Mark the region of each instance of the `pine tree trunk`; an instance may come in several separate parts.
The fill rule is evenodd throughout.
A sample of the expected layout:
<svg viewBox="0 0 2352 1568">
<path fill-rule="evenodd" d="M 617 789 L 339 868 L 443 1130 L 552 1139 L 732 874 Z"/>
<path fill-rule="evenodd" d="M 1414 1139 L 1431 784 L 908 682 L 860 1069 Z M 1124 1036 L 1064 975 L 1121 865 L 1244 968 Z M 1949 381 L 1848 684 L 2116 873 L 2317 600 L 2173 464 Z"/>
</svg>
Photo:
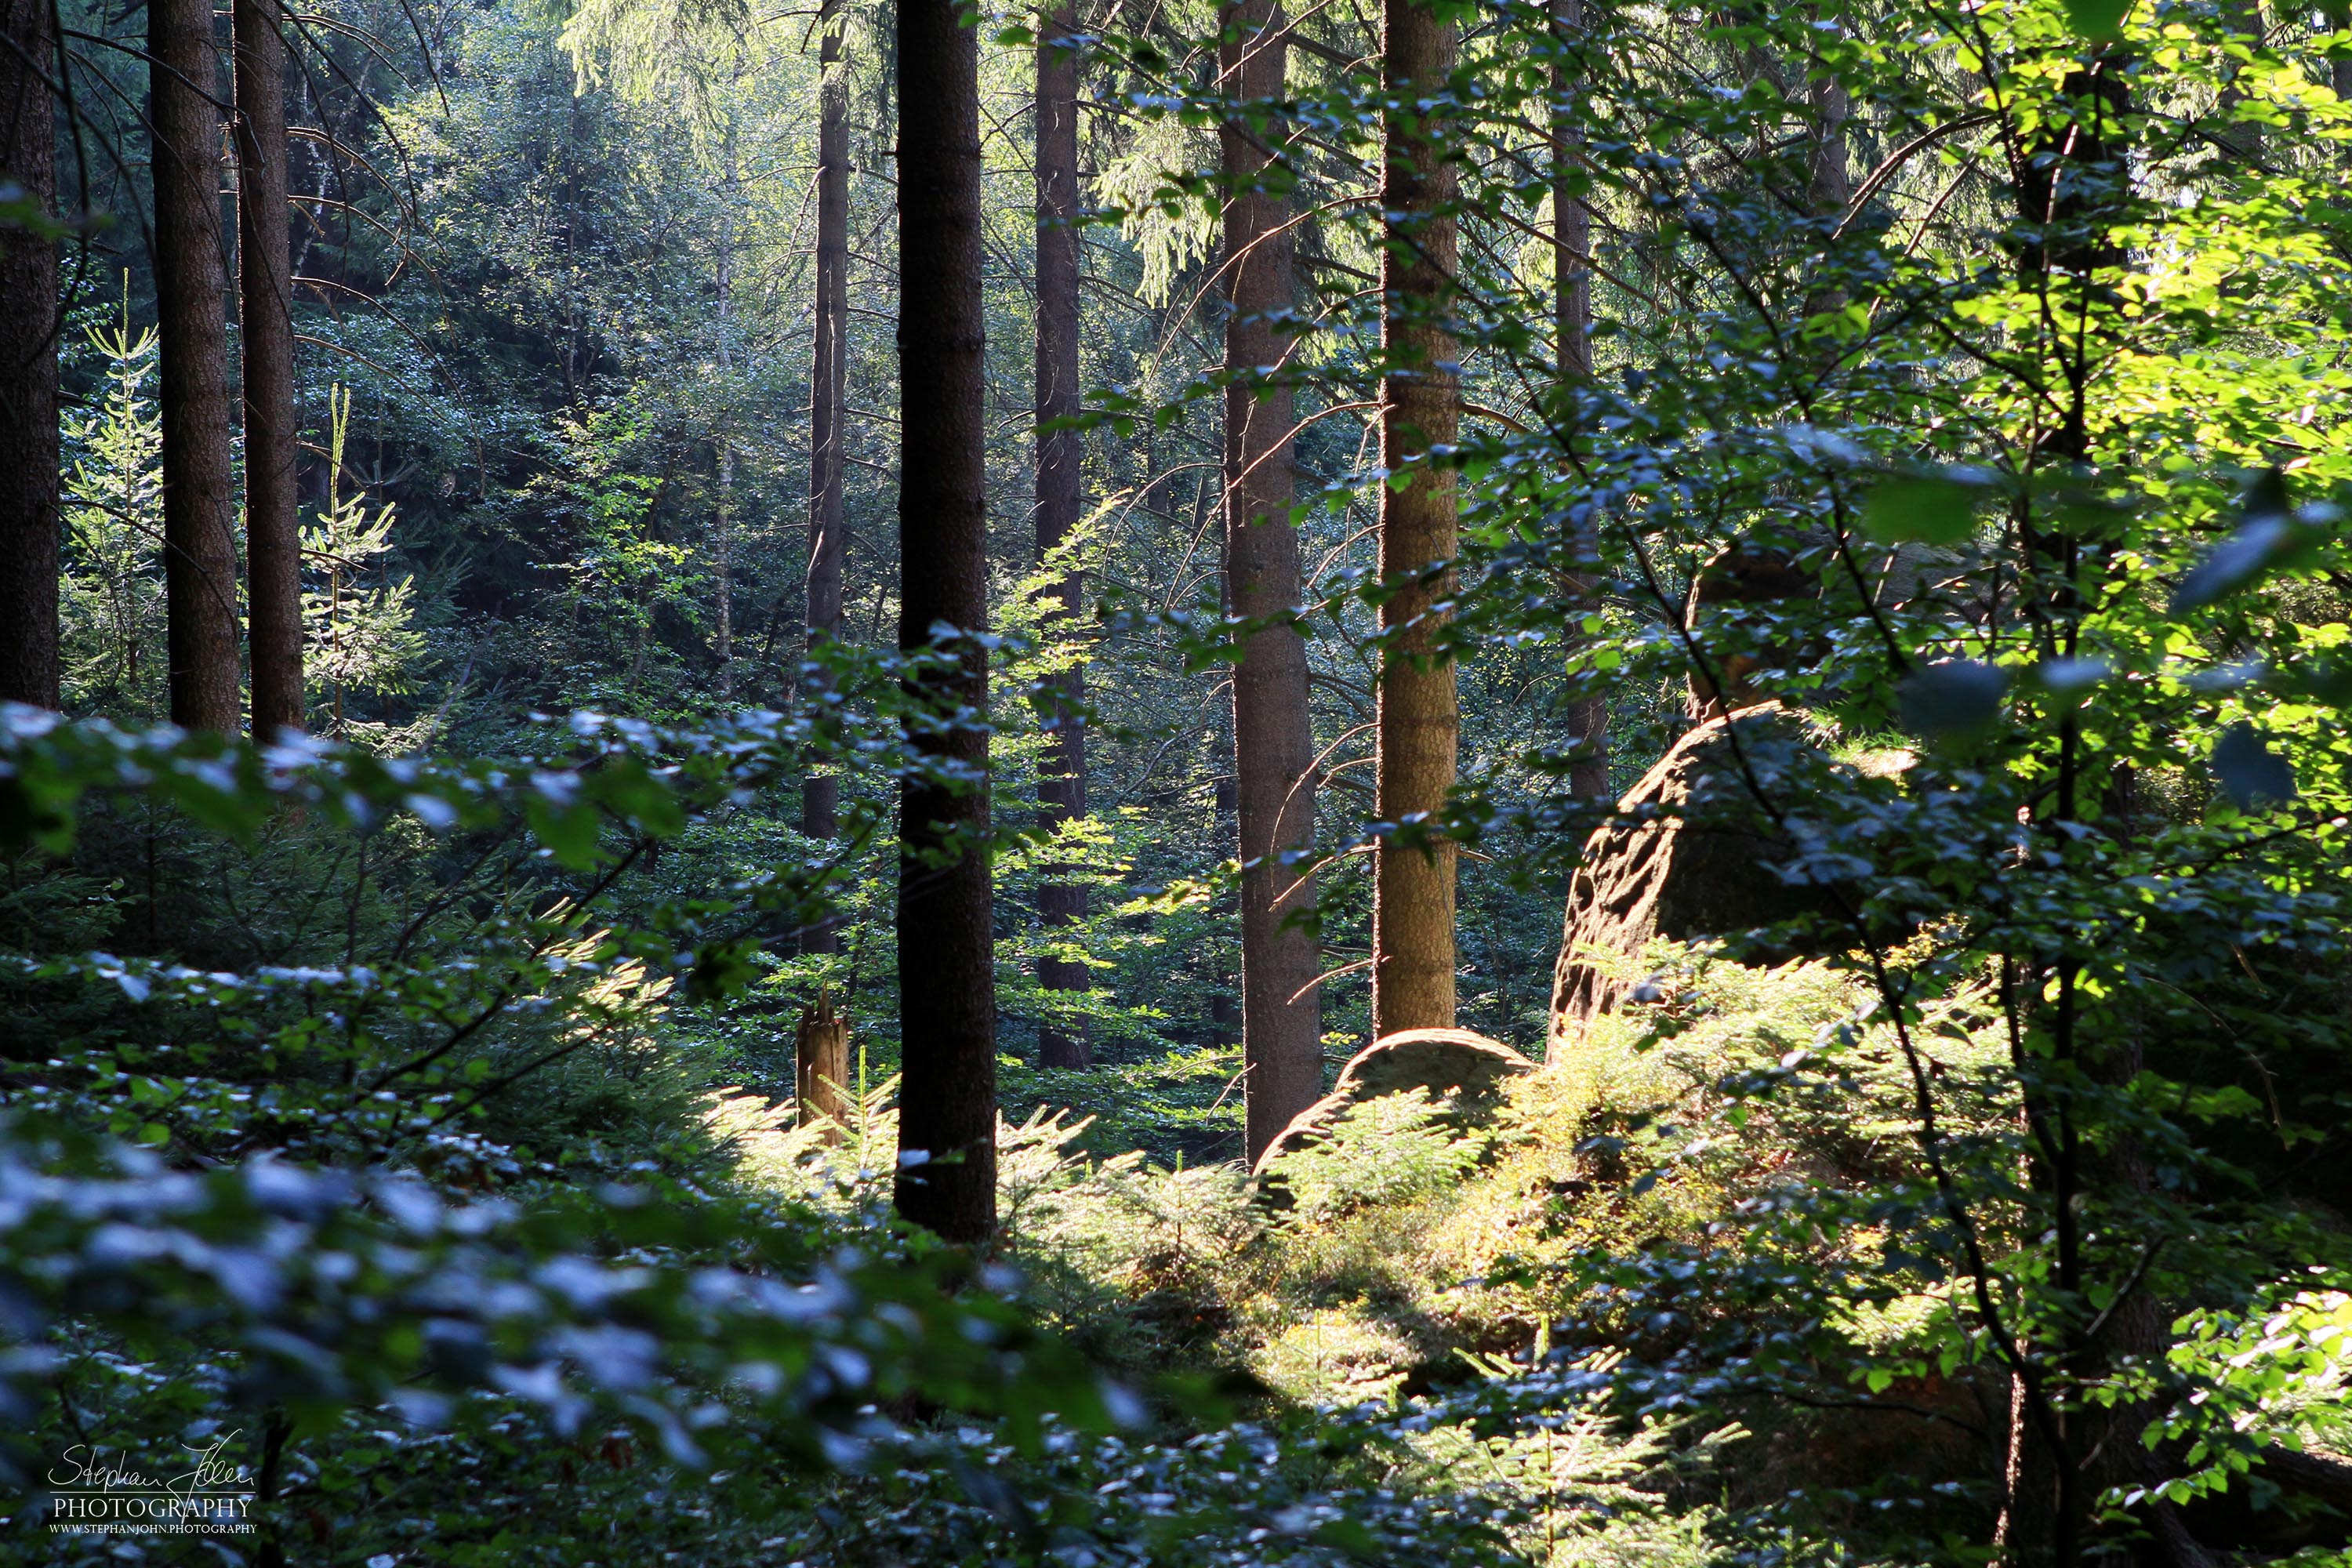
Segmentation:
<svg viewBox="0 0 2352 1568">
<path fill-rule="evenodd" d="M 822 644 L 839 636 L 842 618 L 845 465 L 844 461 L 848 225 L 847 85 L 841 63 L 844 0 L 824 0 L 821 14 L 816 259 L 811 405 L 811 462 L 805 575 L 804 647 L 812 658 Z M 802 831 L 814 840 L 829 840 L 837 832 L 838 781 L 832 773 L 811 773 L 803 781 Z M 801 946 L 806 954 L 839 952 L 839 929 L 829 920 L 803 932 Z M 804 675 L 803 701 L 820 698 L 827 684 L 823 675 Z"/>
<path fill-rule="evenodd" d="M 1574 105 L 1583 99 L 1577 73 L 1567 59 L 1555 61 L 1549 84 L 1553 100 L 1552 159 L 1553 249 L 1558 366 L 1562 381 L 1589 379 L 1591 374 L 1590 335 L 1591 321 L 1590 254 L 1591 219 L 1574 177 L 1582 137 Z M 1584 0 L 1552 0 L 1551 16 L 1555 45 L 1564 48 L 1581 39 L 1584 25 Z"/>
<path fill-rule="evenodd" d="M 226 279 L 220 191 L 219 61 L 210 0 L 152 0 L 149 5 L 153 192 L 153 234 L 161 355 L 159 409 L 162 426 L 169 703 L 172 721 L 187 728 L 234 733 L 239 722 L 237 563 L 234 533 L 225 316 Z"/>
<path fill-rule="evenodd" d="M 1076 32 L 1076 16 L 1065 9 L 1046 20 L 1036 51 L 1035 123 L 1036 215 L 1035 416 L 1041 428 L 1036 439 L 1035 542 L 1041 561 L 1078 526 L 1082 506 L 1083 433 L 1076 429 L 1046 431 L 1042 426 L 1080 413 L 1080 254 L 1076 55 L 1073 49 L 1055 47 L 1055 38 Z M 1053 831 L 1086 815 L 1084 667 L 1053 677 L 1045 711 L 1047 736 L 1038 782 L 1042 826 Z M 1049 937 L 1085 920 L 1087 889 L 1066 879 L 1073 867 L 1049 863 L 1038 894 L 1041 922 Z M 1091 1039 L 1082 1024 L 1075 1030 L 1048 1026 L 1040 1030 L 1038 1062 L 1042 1068 L 1079 1068 L 1091 1065 Z M 1039 963 L 1039 984 L 1046 991 L 1086 991 L 1092 983 L 1085 963 L 1047 956 Z M 1071 571 L 1055 585 L 1060 629 L 1066 630 L 1081 612 L 1082 580 Z"/>
<path fill-rule="evenodd" d="M 238 174 L 239 263 L 252 730 L 257 740 L 307 724 L 298 510 L 294 333 L 290 315 L 291 280 L 285 93 L 287 58 L 282 13 L 275 0 L 234 0 L 233 12 Z"/>
<path fill-rule="evenodd" d="M 733 409 L 732 301 L 736 221 L 742 199 L 734 105 L 729 103 L 722 149 L 721 203 L 716 266 L 717 362 L 728 400 L 717 441 L 717 490 L 713 532 L 714 614 L 714 651 L 722 701 L 733 699 L 731 552 L 734 501 L 735 453 L 730 425 Z"/>
<path fill-rule="evenodd" d="M 1562 381 L 1590 381 L 1591 374 L 1591 213 L 1580 196 L 1575 172 L 1581 131 L 1572 105 L 1584 96 L 1569 62 L 1556 63 L 1551 82 L 1554 105 L 1552 203 L 1554 215 L 1555 322 L 1558 367 Z M 1607 750 L 1608 706 L 1604 696 L 1577 696 L 1568 704 L 1564 725 L 1575 751 L 1569 775 L 1570 794 L 1580 801 L 1609 798 Z M 1598 527 L 1589 513 L 1578 526 L 1573 543 L 1579 563 L 1566 582 L 1573 614 L 1581 614 L 1598 587 Z M 1565 46 L 1582 37 L 1585 0 L 1553 0 L 1551 15 L 1557 41 Z"/>
<path fill-rule="evenodd" d="M 1317 784 L 1305 640 L 1297 626 L 1279 621 L 1296 610 L 1303 595 L 1297 539 L 1288 513 L 1293 500 L 1294 377 L 1281 367 L 1295 346 L 1278 322 L 1294 303 L 1294 249 L 1286 196 L 1253 187 L 1270 161 L 1267 132 L 1231 117 L 1221 129 L 1223 174 L 1228 186 L 1222 271 L 1230 306 L 1225 336 L 1225 369 L 1235 380 L 1225 392 L 1223 470 L 1227 607 L 1231 616 L 1256 626 L 1244 637 L 1232 680 L 1241 894 L 1244 1079 L 1247 1152 L 1251 1161 L 1323 1092 L 1318 942 L 1305 924 L 1316 913 L 1316 886 L 1311 871 L 1284 863 L 1284 852 L 1309 847 L 1314 837 Z M 1242 0 L 1221 10 L 1220 75 L 1227 98 L 1263 100 L 1281 96 L 1286 68 L 1286 26 L 1276 0 Z"/>
<path fill-rule="evenodd" d="M 898 0 L 901 440 L 899 648 L 908 655 L 945 647 L 960 668 L 910 682 L 913 695 L 935 710 L 986 710 L 986 650 L 971 636 L 986 629 L 986 584 L 982 252 L 977 34 L 960 23 L 958 0 Z M 994 1230 L 996 1109 L 992 931 L 988 852 L 987 734 L 968 724 L 914 739 L 932 762 L 983 774 L 967 784 L 912 775 L 901 784 L 898 929 L 902 1049 L 901 1164 L 895 1197 L 900 1215 L 951 1241 L 980 1243 Z"/>
<path fill-rule="evenodd" d="M 717 489 L 712 542 L 712 567 L 714 582 L 714 655 L 722 702 L 733 699 L 731 562 L 734 501 L 735 450 L 728 436 L 722 432 L 718 442 Z"/>
<path fill-rule="evenodd" d="M 1396 475 L 1430 448 L 1454 443 L 1460 417 L 1456 347 L 1447 324 L 1456 254 L 1455 175 L 1442 155 L 1435 125 L 1414 108 L 1417 100 L 1442 94 L 1455 60 L 1454 26 L 1418 0 L 1385 0 L 1383 65 L 1386 140 L 1382 190 L 1384 319 L 1381 421 L 1383 468 Z M 1422 468 L 1402 489 L 1384 484 L 1380 497 L 1379 569 L 1389 596 L 1380 610 L 1385 656 L 1377 699 L 1377 816 L 1383 824 L 1407 825 L 1437 817 L 1454 778 L 1459 720 L 1454 666 L 1435 652 L 1454 581 L 1450 568 L 1433 579 L 1417 581 L 1454 556 L 1457 546 L 1456 477 L 1450 468 Z M 1376 1039 L 1409 1028 L 1452 1026 L 1455 1019 L 1454 962 L 1455 845 L 1444 839 L 1410 846 L 1384 837 L 1375 856 L 1371 1026 Z"/>
<path fill-rule="evenodd" d="M 1828 78 L 1812 84 L 1810 95 L 1814 121 L 1810 171 L 1810 205 L 1816 216 L 1827 220 L 1841 219 L 1853 196 L 1847 130 L 1851 100 L 1846 88 Z"/>
<path fill-rule="evenodd" d="M 0 226 L 0 700 L 54 709 L 60 704 L 59 635 L 58 267 L 57 241 L 14 226 Z M 50 0 L 0 0 L 0 178 L 16 184 L 47 215 L 56 211 L 55 108 L 46 77 L 57 71 L 58 47 Z"/>
<path fill-rule="evenodd" d="M 1845 86 L 1825 76 L 1810 86 L 1809 96 L 1812 121 L 1809 156 L 1808 206 L 1816 220 L 1834 229 L 1851 202 L 1852 182 L 1847 122 L 1850 117 L 1850 97 Z M 1848 297 L 1843 288 L 1832 284 L 1810 289 L 1804 305 L 1807 316 L 1842 310 Z"/>
</svg>

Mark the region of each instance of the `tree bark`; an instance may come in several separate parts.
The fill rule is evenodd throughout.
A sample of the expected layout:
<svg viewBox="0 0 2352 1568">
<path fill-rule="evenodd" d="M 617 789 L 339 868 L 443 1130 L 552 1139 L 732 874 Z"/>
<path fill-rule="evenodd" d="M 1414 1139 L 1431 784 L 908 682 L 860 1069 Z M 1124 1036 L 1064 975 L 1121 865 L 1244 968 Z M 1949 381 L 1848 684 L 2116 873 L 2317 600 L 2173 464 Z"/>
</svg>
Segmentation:
<svg viewBox="0 0 2352 1568">
<path fill-rule="evenodd" d="M 298 510 L 294 333 L 290 316 L 291 279 L 285 81 L 288 54 L 278 0 L 233 0 L 238 177 L 238 247 L 243 385 L 252 732 L 265 741 L 282 729 L 303 730 L 307 717 Z"/>
<path fill-rule="evenodd" d="M 1556 350 L 1559 374 L 1564 384 L 1591 379 L 1591 213 L 1581 198 L 1576 172 L 1581 129 L 1571 103 L 1580 84 L 1570 61 L 1556 61 L 1550 84 L 1554 101 L 1552 183 Z M 1604 695 L 1581 695 L 1568 703 L 1564 724 L 1574 751 L 1568 779 L 1571 796 L 1581 801 L 1609 798 L 1607 751 L 1608 705 Z M 1577 563 L 1566 579 L 1571 615 L 1584 616 L 1598 587 L 1598 529 L 1588 509 L 1571 541 Z M 1555 42 L 1564 48 L 1581 37 L 1584 26 L 1584 0 L 1552 0 Z"/>
<path fill-rule="evenodd" d="M 1852 185 L 1847 123 L 1850 117 L 1850 96 L 1846 88 L 1833 78 L 1825 76 L 1812 82 L 1807 91 L 1811 117 L 1808 174 L 1808 207 L 1817 222 L 1825 225 L 1824 237 L 1840 222 L 1851 200 Z M 1808 317 L 1843 309 L 1848 298 L 1845 289 L 1832 282 L 1809 290 L 1804 309 Z M 1801 58 L 1794 64 L 1801 72 L 1806 68 Z"/>
<path fill-rule="evenodd" d="M 2329 85 L 2339 100 L 2352 103 L 2352 56 L 2332 57 L 2329 62 Z M 2328 26 L 2336 31 L 2352 26 L 2352 6 L 2336 5 L 2323 13 Z"/>
<path fill-rule="evenodd" d="M 149 17 L 152 140 L 153 227 L 161 361 L 159 412 L 162 426 L 169 705 L 172 722 L 190 729 L 235 733 L 240 709 L 236 556 L 234 534 L 225 315 L 226 278 L 220 192 L 219 64 L 211 0 L 150 0 Z"/>
<path fill-rule="evenodd" d="M 1589 210 L 1580 197 L 1576 173 L 1581 130 L 1572 105 L 1580 84 L 1570 60 L 1556 58 L 1549 81 L 1553 100 L 1552 172 L 1554 299 L 1558 366 L 1562 381 L 1589 379 L 1591 374 L 1590 342 L 1591 314 L 1589 257 L 1591 225 Z M 1584 0 L 1552 0 L 1551 14 L 1555 46 L 1565 50 L 1581 38 L 1584 23 Z"/>
<path fill-rule="evenodd" d="M 845 467 L 843 449 L 845 400 L 845 345 L 848 247 L 847 86 L 842 66 L 843 0 L 824 0 L 821 16 L 815 300 L 811 402 L 811 461 L 805 573 L 804 648 L 812 660 L 824 642 L 838 637 L 842 622 Z M 830 840 L 837 831 L 838 782 L 835 774 L 812 773 L 803 781 L 802 831 L 814 840 Z M 806 954 L 838 952 L 839 928 L 827 920 L 803 933 L 801 945 Z M 830 682 L 813 668 L 804 677 L 803 701 L 821 699 Z"/>
<path fill-rule="evenodd" d="M 1851 101 L 1846 87 L 1828 78 L 1811 84 L 1810 98 L 1814 119 L 1809 173 L 1809 202 L 1816 216 L 1824 219 L 1841 219 L 1853 196 L 1847 130 Z"/>
<path fill-rule="evenodd" d="M 737 217 L 742 199 L 735 105 L 730 98 L 721 151 L 720 208 L 716 264 L 716 314 L 717 360 L 727 399 L 717 440 L 717 489 L 713 534 L 715 654 L 721 700 L 731 700 L 733 648 L 731 555 L 734 496 L 735 453 L 731 427 L 734 385 L 732 302 Z"/>
<path fill-rule="evenodd" d="M 1386 596 L 1379 612 L 1384 655 L 1377 703 L 1377 816 L 1392 829 L 1435 821 L 1455 776 L 1458 718 L 1454 668 L 1436 647 L 1454 587 L 1449 563 L 1457 547 L 1456 476 L 1449 467 L 1408 467 L 1456 437 L 1459 416 L 1458 353 L 1449 324 L 1456 255 L 1455 174 L 1439 142 L 1439 110 L 1423 110 L 1419 100 L 1441 100 L 1456 56 L 1453 26 L 1418 0 L 1384 0 L 1382 90 L 1385 125 L 1381 431 L 1382 466 L 1391 476 L 1412 472 L 1405 488 L 1384 483 L 1380 498 L 1379 568 Z M 1455 1020 L 1454 954 L 1455 845 L 1441 837 L 1408 846 L 1383 835 L 1375 855 L 1371 1024 L 1375 1039 L 1406 1029 L 1452 1026 Z"/>
<path fill-rule="evenodd" d="M 0 700 L 54 709 L 60 705 L 58 596 L 59 554 L 58 343 L 61 324 L 58 246 L 53 237 L 0 225 Z M 16 183 L 47 216 L 56 213 L 55 117 L 47 75 L 58 68 L 51 0 L 0 0 L 0 177 Z"/>
<path fill-rule="evenodd" d="M 894 1195 L 901 1215 L 952 1242 L 981 1243 L 994 1230 L 996 1108 L 992 931 L 987 834 L 986 651 L 974 635 L 986 629 L 982 235 L 977 34 L 960 23 L 957 0 L 898 0 L 901 426 L 899 647 L 905 655 L 946 655 L 950 669 L 909 677 L 910 693 L 925 712 L 910 722 L 911 741 L 929 766 L 901 783 L 898 935 L 902 1028 L 901 1165 Z"/>
<path fill-rule="evenodd" d="M 1308 849 L 1315 835 L 1316 780 L 1305 637 L 1289 620 L 1303 595 L 1297 534 L 1289 515 L 1293 496 L 1294 378 L 1283 366 L 1294 345 L 1280 325 L 1294 299 L 1294 249 L 1286 195 L 1262 187 L 1271 158 L 1267 131 L 1230 114 L 1220 132 L 1223 174 L 1227 185 L 1222 267 L 1231 310 L 1226 324 L 1223 464 L 1226 589 L 1229 612 L 1246 627 L 1232 681 L 1241 895 L 1244 1080 L 1247 1153 L 1253 1162 L 1295 1116 L 1321 1097 L 1323 1087 L 1315 881 L 1311 871 L 1286 863 L 1285 853 Z M 1240 0 L 1221 10 L 1220 67 L 1224 95 L 1261 102 L 1284 94 L 1287 27 L 1276 0 Z"/>
<path fill-rule="evenodd" d="M 835 1010 L 829 991 L 822 992 L 816 1003 L 802 1014 L 796 1035 L 796 1121 L 803 1127 L 823 1119 L 845 1127 L 851 1113 L 847 1017 Z"/>
<path fill-rule="evenodd" d="M 1034 539 L 1041 562 L 1077 527 L 1082 509 L 1083 433 L 1076 429 L 1045 430 L 1050 422 L 1074 418 L 1080 413 L 1080 252 L 1076 53 L 1055 43 L 1078 29 L 1075 13 L 1063 8 L 1045 20 L 1037 47 L 1034 110 L 1036 197 L 1035 416 L 1037 421 Z M 1045 742 L 1038 783 L 1042 826 L 1054 832 L 1086 815 L 1085 672 L 1082 667 L 1053 677 L 1045 697 Z M 1038 895 L 1040 921 L 1050 938 L 1082 921 L 1087 912 L 1087 889 L 1067 879 L 1074 867 L 1047 864 Z M 1041 1068 L 1082 1068 L 1091 1065 L 1091 1037 L 1082 1024 L 1074 1030 L 1047 1026 L 1040 1030 L 1038 1061 Z M 1092 985 L 1085 963 L 1050 955 L 1039 961 L 1039 984 L 1045 991 L 1082 992 Z M 1060 608 L 1046 626 L 1066 632 L 1073 626 L 1083 605 L 1081 574 L 1070 571 L 1052 590 Z"/>
</svg>

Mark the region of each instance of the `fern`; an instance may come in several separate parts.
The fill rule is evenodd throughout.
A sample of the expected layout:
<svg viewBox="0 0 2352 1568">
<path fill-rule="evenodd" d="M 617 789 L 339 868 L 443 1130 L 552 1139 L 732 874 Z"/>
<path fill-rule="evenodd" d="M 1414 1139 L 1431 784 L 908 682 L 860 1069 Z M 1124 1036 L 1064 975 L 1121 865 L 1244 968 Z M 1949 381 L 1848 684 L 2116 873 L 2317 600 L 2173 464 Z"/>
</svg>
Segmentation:
<svg viewBox="0 0 2352 1568">
<path fill-rule="evenodd" d="M 1341 1114 L 1320 1139 L 1278 1157 L 1270 1168 L 1294 1199 L 1294 1219 L 1320 1223 L 1359 1207 L 1408 1202 L 1459 1182 L 1484 1156 L 1489 1141 L 1482 1135 L 1459 1136 L 1444 1121 L 1444 1108 L 1423 1089 L 1360 1102 Z"/>
</svg>

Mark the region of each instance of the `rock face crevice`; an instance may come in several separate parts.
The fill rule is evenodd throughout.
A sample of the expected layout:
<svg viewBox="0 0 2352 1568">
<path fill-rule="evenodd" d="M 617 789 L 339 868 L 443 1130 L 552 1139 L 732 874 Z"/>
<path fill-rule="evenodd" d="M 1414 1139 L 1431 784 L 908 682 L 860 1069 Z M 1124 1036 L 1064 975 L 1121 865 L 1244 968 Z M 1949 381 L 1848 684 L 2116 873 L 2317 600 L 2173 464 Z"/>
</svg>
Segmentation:
<svg viewBox="0 0 2352 1568">
<path fill-rule="evenodd" d="M 1550 1040 L 1573 1040 L 1591 1018 L 1615 1006 L 1638 984 L 1607 961 L 1637 954 L 1654 939 L 1728 938 L 1745 957 L 1773 960 L 1797 955 L 1816 944 L 1790 922 L 1822 925 L 1839 920 L 1839 906 L 1830 889 L 1806 880 L 1791 868 L 1803 850 L 1758 802 L 1759 788 L 1773 801 L 1801 805 L 1830 764 L 1801 721 L 1776 702 L 1766 702 L 1703 722 L 1685 734 L 1620 802 L 1613 819 L 1589 838 L 1569 897 L 1550 1008 Z"/>
</svg>

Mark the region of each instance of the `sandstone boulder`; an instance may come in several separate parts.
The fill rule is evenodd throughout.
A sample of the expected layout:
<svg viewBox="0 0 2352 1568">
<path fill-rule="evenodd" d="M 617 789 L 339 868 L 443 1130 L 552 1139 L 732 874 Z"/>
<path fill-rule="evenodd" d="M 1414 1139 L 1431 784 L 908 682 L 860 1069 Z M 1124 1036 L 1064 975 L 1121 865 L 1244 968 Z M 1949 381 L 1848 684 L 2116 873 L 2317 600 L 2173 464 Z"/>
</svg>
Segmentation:
<svg viewBox="0 0 2352 1568">
<path fill-rule="evenodd" d="M 1781 870 L 1799 850 L 1758 803 L 1756 785 L 1785 808 L 1798 807 L 1825 782 L 1831 766 L 1799 720 L 1769 701 L 1702 724 L 1686 732 L 1617 805 L 1616 821 L 1596 831 L 1588 841 L 1569 896 L 1550 1011 L 1551 1039 L 1573 1038 L 1585 1022 L 1615 1005 L 1638 982 L 1605 973 L 1591 955 L 1633 955 L 1655 937 L 1685 942 L 1706 937 L 1733 938 L 1807 916 L 1834 918 L 1838 906 L 1829 889 L 1791 881 Z M 1773 960 L 1800 955 L 1803 945 L 1758 938 L 1743 943 L 1741 957 Z"/>
<path fill-rule="evenodd" d="M 1508 1080 L 1536 1069 L 1537 1064 L 1507 1045 L 1463 1029 L 1432 1028 L 1399 1032 L 1378 1040 L 1357 1053 L 1343 1068 L 1331 1093 L 1299 1113 L 1265 1150 L 1252 1171 L 1261 1176 L 1276 1158 L 1313 1140 L 1348 1110 L 1360 1103 L 1420 1088 L 1448 1105 L 1448 1118 L 1465 1129 L 1481 1123 L 1501 1101 Z"/>
</svg>

